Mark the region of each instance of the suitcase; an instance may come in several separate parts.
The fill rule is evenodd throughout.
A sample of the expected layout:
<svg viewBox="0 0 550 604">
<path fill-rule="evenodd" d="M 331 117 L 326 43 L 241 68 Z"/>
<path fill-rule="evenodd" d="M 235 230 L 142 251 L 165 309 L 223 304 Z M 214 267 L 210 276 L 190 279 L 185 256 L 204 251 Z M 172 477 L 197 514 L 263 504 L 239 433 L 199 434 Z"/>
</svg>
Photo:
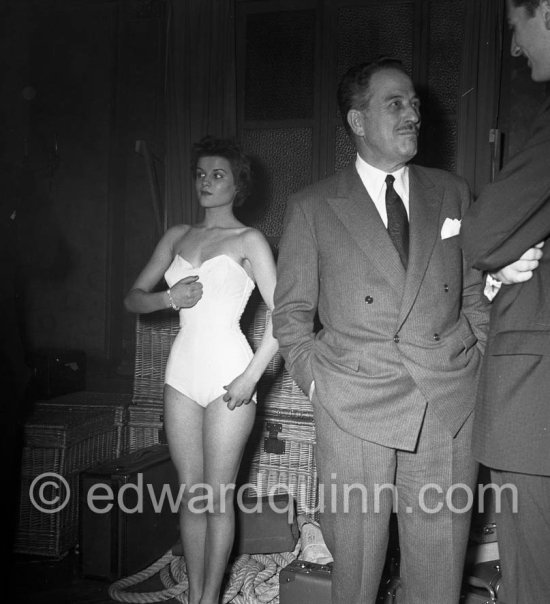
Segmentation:
<svg viewBox="0 0 550 604">
<path fill-rule="evenodd" d="M 332 564 L 322 565 L 297 559 L 292 562 L 280 571 L 279 578 L 279 604 L 331 604 Z M 395 604 L 400 582 L 398 576 L 394 575 L 383 576 L 376 602 L 380 604 Z"/>
<path fill-rule="evenodd" d="M 460 604 L 493 604 L 498 601 L 493 599 L 485 592 L 479 591 L 473 591 L 473 590 L 464 595 L 464 599 L 460 599 Z"/>
<path fill-rule="evenodd" d="M 478 482 L 478 487 L 472 515 L 470 538 L 474 543 L 482 544 L 493 543 L 497 542 L 496 510 L 495 493 L 493 489 L 490 472 L 485 466 L 481 466 L 479 471 Z"/>
<path fill-rule="evenodd" d="M 299 532 L 294 505 L 294 500 L 287 494 L 282 494 L 269 497 L 255 498 L 242 497 L 242 501 L 237 501 L 236 532 L 234 550 L 237 554 L 256 554 L 260 553 L 267 554 L 293 551 L 299 538 Z"/>
<path fill-rule="evenodd" d="M 298 559 L 293 561 L 281 570 L 279 576 L 279 604 L 331 604 L 331 586 L 332 582 L 331 577 L 332 565 L 322 565 L 311 562 L 306 562 Z"/>
<path fill-rule="evenodd" d="M 179 535 L 177 510 L 167 497 L 162 498 L 163 489 L 170 489 L 173 502 L 178 498 L 179 482 L 166 445 L 160 444 L 139 450 L 88 470 L 81 476 L 81 514 L 80 547 L 81 572 L 83 576 L 116 579 L 144 569 L 168 551 L 176 542 Z"/>
<path fill-rule="evenodd" d="M 495 493 L 493 489 L 489 470 L 482 465 L 479 470 L 477 497 L 474 503 L 471 523 L 470 540 L 466 561 L 466 568 L 479 563 L 498 560 L 499 556 L 498 538 L 497 534 Z"/>
<path fill-rule="evenodd" d="M 498 602 L 498 594 L 500 589 L 502 576 L 500 569 L 500 560 L 496 560 L 475 564 L 467 577 L 467 583 L 470 589 L 466 595 L 465 604 L 473 603 L 478 601 L 483 602 Z M 474 598 L 482 598 L 477 600 Z"/>
<path fill-rule="evenodd" d="M 287 513 L 288 508 L 294 503 L 288 495 L 277 495 L 273 497 L 257 498 L 244 498 L 236 500 L 236 522 L 235 539 L 232 552 L 235 557 L 242 554 L 269 554 L 294 551 L 299 538 L 299 530 L 295 512 Z M 174 555 L 183 555 L 181 540 L 171 549 Z"/>
</svg>

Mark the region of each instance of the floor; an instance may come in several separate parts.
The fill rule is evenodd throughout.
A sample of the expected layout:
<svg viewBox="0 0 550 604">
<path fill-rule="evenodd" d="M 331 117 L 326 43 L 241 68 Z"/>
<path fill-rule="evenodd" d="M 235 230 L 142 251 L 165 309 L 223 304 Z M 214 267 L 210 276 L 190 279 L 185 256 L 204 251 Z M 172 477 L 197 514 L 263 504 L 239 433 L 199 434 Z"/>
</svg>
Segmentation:
<svg viewBox="0 0 550 604">
<path fill-rule="evenodd" d="M 79 576 L 77 555 L 71 553 L 61 560 L 57 561 L 37 558 L 16 557 L 13 563 L 11 577 L 10 604 L 75 604 L 79 603 L 96 604 L 105 604 L 113 602 L 108 595 L 109 582 L 101 580 L 85 579 Z"/>
<path fill-rule="evenodd" d="M 80 559 L 77 551 L 71 551 L 60 560 L 56 560 L 18 555 L 13 556 L 11 567 L 3 563 L 2 570 L 7 576 L 0 584 L 8 587 L 1 592 L 0 602 L 8 604 L 112 604 L 113 600 L 109 597 L 108 590 L 113 580 L 83 577 L 80 568 Z M 133 587 L 129 587 L 128 591 L 142 592 L 162 590 L 166 587 L 162 584 L 158 573 L 142 583 Z M 487 550 L 486 552 L 477 551 L 475 560 L 470 560 L 470 563 L 492 560 L 499 556 L 497 552 Z M 389 577 L 396 571 L 390 559 L 387 571 Z M 174 598 L 163 601 L 169 604 L 176 604 L 178 600 Z M 496 544 L 487 542 L 487 547 Z M 385 603 L 393 599 L 383 599 Z M 482 596 L 486 592 L 480 592 Z M 138 597 L 133 601 L 139 601 Z"/>
<path fill-rule="evenodd" d="M 11 587 L 8 597 L 2 597 L 2 602 L 9 604 L 112 604 L 114 600 L 108 596 L 108 589 L 112 581 L 105 579 L 97 579 L 82 577 L 80 572 L 78 555 L 73 551 L 60 560 L 49 560 L 42 558 L 33 558 L 17 555 L 13 561 L 10 575 Z M 164 587 L 157 575 L 136 588 L 136 591 L 160 590 Z M 169 604 L 176 603 L 176 599 L 164 600 Z"/>
</svg>

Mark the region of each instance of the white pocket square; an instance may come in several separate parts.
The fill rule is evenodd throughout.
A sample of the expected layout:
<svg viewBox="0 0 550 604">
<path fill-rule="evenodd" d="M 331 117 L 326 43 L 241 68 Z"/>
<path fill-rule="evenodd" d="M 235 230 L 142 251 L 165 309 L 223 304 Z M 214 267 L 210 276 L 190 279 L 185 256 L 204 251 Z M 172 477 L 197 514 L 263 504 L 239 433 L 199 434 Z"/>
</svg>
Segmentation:
<svg viewBox="0 0 550 604">
<path fill-rule="evenodd" d="M 441 239 L 446 239 L 458 235 L 460 231 L 461 224 L 461 220 L 455 219 L 446 218 L 443 224 L 441 231 Z"/>
</svg>

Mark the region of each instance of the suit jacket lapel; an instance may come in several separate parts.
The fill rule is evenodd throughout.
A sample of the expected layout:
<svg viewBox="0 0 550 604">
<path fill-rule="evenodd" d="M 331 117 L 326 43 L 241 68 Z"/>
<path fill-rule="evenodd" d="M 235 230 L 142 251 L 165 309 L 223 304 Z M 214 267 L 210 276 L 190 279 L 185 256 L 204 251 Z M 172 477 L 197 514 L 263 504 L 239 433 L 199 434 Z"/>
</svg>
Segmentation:
<svg viewBox="0 0 550 604">
<path fill-rule="evenodd" d="M 421 285 L 439 233 L 439 219 L 444 191 L 438 187 L 422 172 L 412 164 L 409 168 L 409 259 L 398 330 L 406 319 L 414 303 Z"/>
<path fill-rule="evenodd" d="M 353 239 L 371 261 L 385 277 L 391 286 L 401 295 L 405 282 L 405 272 L 398 255 L 376 208 L 354 167 L 351 166 L 342 171 L 339 184 L 337 198 L 328 198 L 328 203 L 339 219 L 349 231 Z"/>
</svg>

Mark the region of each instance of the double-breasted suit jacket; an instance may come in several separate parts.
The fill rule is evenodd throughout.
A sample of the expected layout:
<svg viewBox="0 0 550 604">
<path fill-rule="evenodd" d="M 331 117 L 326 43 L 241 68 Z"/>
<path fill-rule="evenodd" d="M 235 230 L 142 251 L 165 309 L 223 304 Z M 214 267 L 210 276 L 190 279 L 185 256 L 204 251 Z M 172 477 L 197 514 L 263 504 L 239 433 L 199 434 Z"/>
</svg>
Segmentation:
<svg viewBox="0 0 550 604">
<path fill-rule="evenodd" d="M 462 236 L 465 254 L 474 266 L 487 271 L 495 271 L 513 262 L 532 246 L 546 240 L 543 258 L 529 281 L 520 284 L 503 285 L 492 303 L 489 339 L 480 385 L 473 436 L 474 452 L 479 461 L 495 469 L 531 474 L 550 475 L 550 245 L 547 240 L 550 234 L 550 99 L 548 99 L 535 120 L 526 144 L 505 166 L 494 183 L 485 188 L 468 213 L 463 225 Z"/>
<path fill-rule="evenodd" d="M 384 225 L 354 166 L 303 190 L 289 200 L 278 262 L 278 281 L 275 294 L 274 329 L 291 374 L 306 394 L 315 381 L 314 405 L 322 405 L 336 423 L 349 434 L 389 447 L 413 451 L 428 403 L 453 436 L 472 412 L 487 322 L 487 304 L 482 292 L 482 273 L 464 266 L 458 236 L 442 239 L 441 232 L 445 218 L 460 220 L 471 200 L 468 186 L 462 179 L 440 170 L 409 166 L 410 244 L 408 270 L 404 269 Z M 323 328 L 314 333 L 316 311 Z"/>
</svg>

